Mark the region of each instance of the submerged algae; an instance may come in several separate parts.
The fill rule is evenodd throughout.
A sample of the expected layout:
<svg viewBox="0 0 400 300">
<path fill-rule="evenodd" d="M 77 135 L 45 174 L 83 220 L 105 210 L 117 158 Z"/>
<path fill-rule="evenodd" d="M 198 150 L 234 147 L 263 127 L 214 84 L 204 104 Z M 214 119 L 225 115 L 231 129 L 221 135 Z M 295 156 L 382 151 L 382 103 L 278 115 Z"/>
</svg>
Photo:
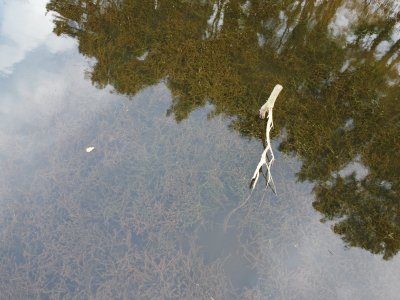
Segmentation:
<svg viewBox="0 0 400 300">
<path fill-rule="evenodd" d="M 48 10 L 57 12 L 54 31 L 59 35 L 66 34 L 78 39 L 81 53 L 97 60 L 91 73 L 92 82 L 101 88 L 111 84 L 116 92 L 133 96 L 143 88 L 165 79 L 174 97 L 173 105 L 168 109 L 168 114 L 173 114 L 178 122 L 186 118 L 193 110 L 209 101 L 215 108 L 210 117 L 222 113 L 235 119 L 230 126 L 245 136 L 263 139 L 261 123 L 256 120 L 255 113 L 266 98 L 273 85 L 278 82 L 286 87 L 280 104 L 276 109 L 275 133 L 285 130 L 286 138 L 280 145 L 280 151 L 295 153 L 303 162 L 297 178 L 314 182 L 316 195 L 314 207 L 329 219 L 340 217 L 334 228 L 350 246 L 362 247 L 374 253 L 382 253 L 387 260 L 400 250 L 400 205 L 398 201 L 400 193 L 400 164 L 396 157 L 400 149 L 400 137 L 399 39 L 395 40 L 400 15 L 396 7 L 338 0 L 320 3 L 316 1 L 249 1 L 245 3 L 238 1 L 166 1 L 156 8 L 153 1 L 128 1 L 106 2 L 52 0 L 48 5 Z M 342 178 L 337 174 L 357 156 L 369 172 L 365 178 L 357 179 L 353 176 Z M 339 16 L 347 11 L 353 10 L 347 27 L 340 24 Z M 382 56 L 376 55 L 384 41 L 389 45 Z M 381 187 L 382 181 L 391 184 L 387 191 Z M 144 52 L 149 53 L 144 60 L 136 58 Z M 352 128 L 344 126 L 350 120 Z"/>
</svg>

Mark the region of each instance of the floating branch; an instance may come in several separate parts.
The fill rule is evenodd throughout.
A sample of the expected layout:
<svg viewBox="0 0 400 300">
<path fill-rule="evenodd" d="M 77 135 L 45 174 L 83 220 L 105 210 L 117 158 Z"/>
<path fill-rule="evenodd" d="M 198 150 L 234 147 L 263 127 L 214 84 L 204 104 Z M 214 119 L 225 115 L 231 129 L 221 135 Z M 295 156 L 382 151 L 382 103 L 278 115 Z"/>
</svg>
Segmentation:
<svg viewBox="0 0 400 300">
<path fill-rule="evenodd" d="M 260 108 L 259 115 L 261 119 L 264 119 L 267 111 L 268 111 L 268 119 L 266 127 L 266 147 L 263 152 L 261 156 L 260 162 L 259 162 L 252 178 L 250 186 L 252 190 L 249 196 L 226 216 L 223 227 L 225 232 L 227 231 L 230 218 L 236 211 L 240 209 L 245 205 L 246 205 L 250 198 L 257 182 L 263 165 L 265 164 L 268 172 L 267 183 L 267 187 L 269 184 L 275 193 L 275 188 L 270 170 L 274 159 L 274 155 L 272 149 L 270 138 L 270 132 L 273 126 L 273 120 L 272 111 L 276 100 L 283 87 L 278 84 L 274 88 L 271 94 L 265 104 Z M 268 152 L 270 153 L 271 159 L 268 158 Z"/>
<path fill-rule="evenodd" d="M 271 173 L 271 168 L 272 164 L 275 159 L 272 149 L 270 138 L 270 132 L 273 127 L 273 108 L 276 100 L 279 94 L 283 88 L 282 86 L 278 84 L 274 88 L 268 99 L 264 105 L 260 108 L 259 113 L 260 118 L 264 119 L 268 110 L 266 130 L 266 147 L 263 152 L 260 160 L 255 171 L 251 181 L 250 186 L 253 190 L 259 178 L 259 174 L 262 170 L 262 166 L 265 165 L 267 169 L 267 187 L 269 184 L 275 193 L 274 184 Z M 268 153 L 271 157 L 269 159 Z"/>
</svg>

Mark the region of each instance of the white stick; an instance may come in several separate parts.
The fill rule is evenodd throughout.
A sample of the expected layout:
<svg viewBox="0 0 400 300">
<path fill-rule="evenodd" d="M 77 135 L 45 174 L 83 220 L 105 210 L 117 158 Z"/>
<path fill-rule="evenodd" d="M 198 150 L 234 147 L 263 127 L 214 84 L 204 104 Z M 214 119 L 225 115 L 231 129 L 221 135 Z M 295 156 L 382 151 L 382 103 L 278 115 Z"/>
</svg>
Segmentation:
<svg viewBox="0 0 400 300">
<path fill-rule="evenodd" d="M 279 94 L 282 91 L 283 87 L 279 84 L 274 87 L 274 88 L 265 104 L 261 107 L 259 111 L 260 117 L 262 119 L 266 118 L 265 117 L 266 112 L 273 108 L 276 100 Z"/>
<path fill-rule="evenodd" d="M 260 160 L 255 171 L 251 181 L 251 187 L 253 191 L 258 180 L 260 171 L 265 163 L 268 172 L 267 183 L 273 190 L 276 194 L 275 187 L 271 173 L 271 168 L 272 164 L 275 159 L 272 149 L 270 137 L 270 132 L 273 127 L 273 109 L 276 99 L 283 88 L 281 85 L 276 85 L 273 90 L 270 96 L 264 105 L 260 109 L 260 118 L 264 119 L 267 111 L 268 111 L 268 119 L 266 127 L 266 147 L 263 152 Z M 224 221 L 224 231 L 226 232 L 228 228 L 228 224 L 231 217 L 235 212 L 247 204 L 252 194 L 252 191 L 249 196 L 239 205 L 228 214 Z M 270 160 L 268 156 L 269 151 L 271 158 Z"/>
<path fill-rule="evenodd" d="M 273 113 L 272 113 L 275 102 L 279 94 L 283 88 L 282 86 L 278 84 L 274 88 L 271 94 L 265 104 L 261 107 L 259 112 L 260 118 L 264 119 L 267 111 L 268 111 L 268 119 L 266 127 L 266 147 L 263 152 L 261 156 L 260 160 L 254 173 L 251 182 L 251 187 L 253 190 L 259 178 L 259 174 L 261 170 L 263 165 L 265 165 L 267 169 L 268 174 L 267 181 L 267 187 L 269 184 L 275 193 L 275 189 L 271 173 L 271 168 L 272 164 L 275 159 L 272 149 L 270 138 L 270 132 L 273 127 Z M 268 153 L 270 153 L 271 159 L 268 159 Z"/>
</svg>

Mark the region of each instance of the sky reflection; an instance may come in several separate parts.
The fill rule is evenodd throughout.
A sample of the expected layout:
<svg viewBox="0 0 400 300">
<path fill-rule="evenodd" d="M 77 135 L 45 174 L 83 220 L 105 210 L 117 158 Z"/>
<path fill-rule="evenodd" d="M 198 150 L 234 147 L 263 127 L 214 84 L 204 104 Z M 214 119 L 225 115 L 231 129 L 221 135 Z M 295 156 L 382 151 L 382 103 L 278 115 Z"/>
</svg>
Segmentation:
<svg viewBox="0 0 400 300">
<path fill-rule="evenodd" d="M 50 52 L 55 53 L 71 49 L 75 44 L 72 39 L 62 38 L 56 38 L 52 32 L 53 28 L 52 17 L 49 15 L 46 16 L 46 7 L 47 0 L 41 0 L 29 1 L 17 0 L 13 1 L 0 2 L 0 9 L 1 13 L 0 24 L 0 75 L 6 76 L 12 73 L 15 65 L 24 60 L 27 54 L 41 46 L 45 46 Z"/>
<path fill-rule="evenodd" d="M 234 215 L 227 234 L 221 229 L 224 218 L 248 193 L 247 186 L 262 149 L 262 144 L 255 133 L 264 125 L 250 119 L 248 132 L 231 126 L 233 120 L 247 121 L 252 112 L 246 112 L 242 120 L 235 101 L 230 114 L 225 97 L 218 103 L 202 102 L 192 106 L 190 101 L 184 102 L 174 112 L 184 112 L 179 124 L 167 111 L 176 100 L 166 79 L 157 77 L 128 96 L 106 84 L 99 90 L 89 77 L 95 63 L 79 53 L 78 43 L 70 38 L 58 37 L 51 33 L 53 26 L 51 14 L 45 15 L 45 1 L 16 1 L 1 4 L 0 63 L 0 212 L 0 295 L 12 299 L 53 299 L 57 298 L 100 299 L 323 299 L 397 299 L 399 294 L 400 258 L 397 254 L 387 261 L 359 246 L 346 246 L 340 235 L 332 233 L 331 226 L 343 219 L 319 222 L 326 215 L 313 208 L 315 181 L 297 178 L 304 162 L 301 157 L 277 149 L 285 138 L 277 135 L 273 145 L 276 157 L 273 173 L 279 196 L 257 189 L 248 205 Z M 210 5 L 209 14 L 204 14 L 205 26 L 199 33 L 219 36 L 224 33 L 224 26 L 232 25 L 229 7 Z M 345 160 L 333 176 L 346 178 L 353 173 L 357 182 L 372 175 L 356 151 L 353 159 Z M 337 120 L 332 132 L 344 135 L 358 127 L 363 119 L 356 115 Z M 133 55 L 143 64 L 154 59 L 154 52 L 146 50 Z M 254 45 L 268 47 L 268 34 L 254 33 Z M 294 131 L 318 114 L 317 110 L 291 128 L 282 126 L 282 131 Z M 336 65 L 338 72 L 346 73 L 353 65 L 346 58 Z M 297 134 L 289 146 L 310 140 L 308 135 Z M 280 108 L 293 100 L 288 93 L 281 99 Z M 242 8 L 244 15 L 252 13 L 249 0 Z M 304 157 L 315 152 L 312 143 L 303 153 Z M 381 182 L 388 191 L 397 182 Z M 302 89 L 317 93 L 313 86 L 301 85 Z M 96 147 L 90 154 L 84 150 L 89 146 Z M 333 22 L 339 27 L 346 23 L 342 20 Z M 283 118 L 288 115 L 288 110 L 277 114 Z M 306 129 L 301 132 L 315 132 L 318 128 Z M 224 114 L 212 114 L 219 107 Z M 319 163 L 319 157 L 310 161 Z M 215 15 L 210 25 L 207 21 Z"/>
</svg>

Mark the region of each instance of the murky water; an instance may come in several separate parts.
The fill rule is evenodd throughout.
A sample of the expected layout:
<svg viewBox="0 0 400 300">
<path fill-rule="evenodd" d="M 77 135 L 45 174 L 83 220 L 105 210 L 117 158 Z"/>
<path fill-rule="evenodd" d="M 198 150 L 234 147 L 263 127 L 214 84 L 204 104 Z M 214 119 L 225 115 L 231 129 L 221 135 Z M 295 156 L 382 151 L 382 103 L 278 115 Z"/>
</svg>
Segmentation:
<svg viewBox="0 0 400 300">
<path fill-rule="evenodd" d="M 123 1 L 19 0 L 0 3 L 0 299 L 398 299 L 400 270 L 400 75 L 400 23 L 399 4 L 395 1 L 169 1 L 127 0 Z M 277 195 L 266 187 L 262 177 L 252 194 L 248 186 L 265 144 L 265 122 L 257 119 L 258 110 L 278 82 L 284 88 L 274 107 L 273 149 L 276 159 L 272 169 Z M 247 203 L 233 214 L 226 229 L 224 223 L 229 213 L 247 199 Z"/>
</svg>

